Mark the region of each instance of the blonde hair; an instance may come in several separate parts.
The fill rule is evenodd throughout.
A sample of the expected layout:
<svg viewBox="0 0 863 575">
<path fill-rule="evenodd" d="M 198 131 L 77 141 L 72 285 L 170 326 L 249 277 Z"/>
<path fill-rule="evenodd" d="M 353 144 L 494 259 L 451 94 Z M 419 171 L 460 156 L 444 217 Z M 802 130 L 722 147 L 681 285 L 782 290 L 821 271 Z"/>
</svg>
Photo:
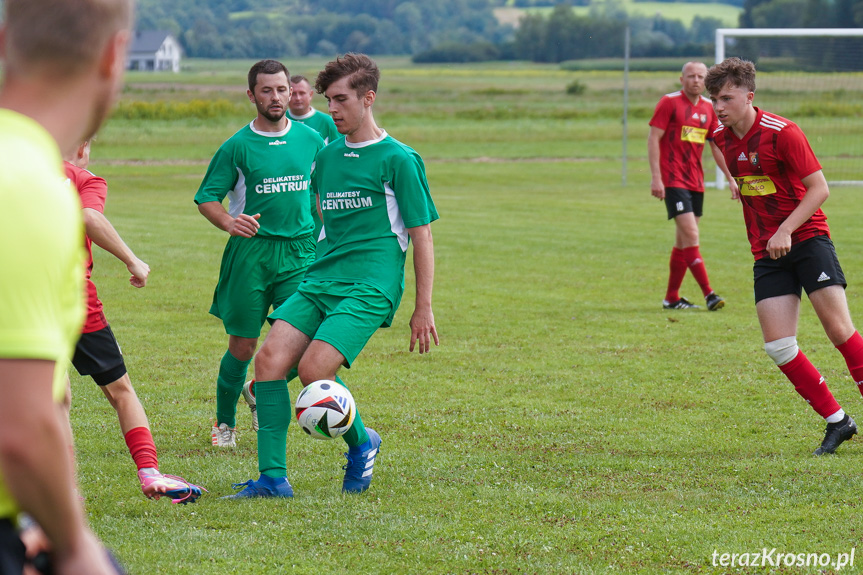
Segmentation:
<svg viewBox="0 0 863 575">
<path fill-rule="evenodd" d="M 6 30 L 6 66 L 21 73 L 26 73 L 30 68 L 47 66 L 61 76 L 73 75 L 94 64 L 108 40 L 119 31 L 132 29 L 133 0 L 6 0 L 4 19 Z"/>
</svg>

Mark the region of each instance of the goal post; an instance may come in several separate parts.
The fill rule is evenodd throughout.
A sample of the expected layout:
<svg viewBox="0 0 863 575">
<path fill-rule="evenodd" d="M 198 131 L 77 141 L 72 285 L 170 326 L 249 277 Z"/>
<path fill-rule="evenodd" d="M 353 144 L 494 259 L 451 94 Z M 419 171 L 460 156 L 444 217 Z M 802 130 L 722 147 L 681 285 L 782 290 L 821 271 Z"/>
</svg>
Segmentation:
<svg viewBox="0 0 863 575">
<path fill-rule="evenodd" d="M 756 105 L 790 119 L 801 126 L 824 169 L 825 176 L 831 185 L 863 185 L 863 28 L 719 28 L 715 34 L 715 59 L 717 63 L 732 55 L 753 61 L 758 69 Z M 725 187 L 724 175 L 717 167 L 715 186 Z"/>
</svg>

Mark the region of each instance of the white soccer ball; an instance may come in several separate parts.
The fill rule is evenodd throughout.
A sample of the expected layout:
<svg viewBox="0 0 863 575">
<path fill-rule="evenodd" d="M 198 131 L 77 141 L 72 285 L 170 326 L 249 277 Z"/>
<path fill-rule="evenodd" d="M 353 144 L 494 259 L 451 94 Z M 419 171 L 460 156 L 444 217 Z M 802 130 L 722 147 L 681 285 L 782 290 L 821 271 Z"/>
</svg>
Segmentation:
<svg viewBox="0 0 863 575">
<path fill-rule="evenodd" d="M 356 411 L 355 401 L 348 389 L 334 381 L 326 380 L 318 380 L 308 385 L 302 390 L 297 398 L 295 409 L 298 424 L 303 431 L 312 437 L 318 439 L 332 439 L 340 436 L 347 432 L 353 423 Z"/>
</svg>

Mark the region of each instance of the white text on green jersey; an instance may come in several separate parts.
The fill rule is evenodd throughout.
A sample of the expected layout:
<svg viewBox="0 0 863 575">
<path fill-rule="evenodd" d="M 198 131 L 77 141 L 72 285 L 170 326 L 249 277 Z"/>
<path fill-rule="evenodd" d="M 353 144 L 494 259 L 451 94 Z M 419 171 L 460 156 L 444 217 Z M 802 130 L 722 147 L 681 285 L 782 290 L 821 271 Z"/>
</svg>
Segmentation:
<svg viewBox="0 0 863 575">
<path fill-rule="evenodd" d="M 321 210 L 333 210 L 369 207 L 373 205 L 372 197 L 360 197 L 363 192 L 357 191 L 348 191 L 344 192 L 327 192 L 325 198 L 321 202 Z"/>
<path fill-rule="evenodd" d="M 258 184 L 255 188 L 256 193 L 263 194 L 297 191 L 307 191 L 309 188 L 309 181 L 304 179 L 304 175 L 294 175 L 290 176 L 284 176 L 273 178 L 267 178 L 263 179 L 261 184 Z"/>
</svg>

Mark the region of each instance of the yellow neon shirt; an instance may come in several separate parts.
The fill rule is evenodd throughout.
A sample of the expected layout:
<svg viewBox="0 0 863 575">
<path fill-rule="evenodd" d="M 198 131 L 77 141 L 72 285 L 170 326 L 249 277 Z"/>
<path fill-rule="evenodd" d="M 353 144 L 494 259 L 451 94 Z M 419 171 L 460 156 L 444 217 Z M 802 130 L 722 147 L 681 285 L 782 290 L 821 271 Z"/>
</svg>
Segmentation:
<svg viewBox="0 0 863 575">
<path fill-rule="evenodd" d="M 41 359 L 57 362 L 53 390 L 56 401 L 62 399 L 65 390 L 64 374 L 80 332 L 84 316 L 83 226 L 79 199 L 63 173 L 61 154 L 53 138 L 35 121 L 12 111 L 0 109 L 0 204 L 9 216 L 0 228 L 0 338 L 0 359 Z M 0 476 L 0 518 L 14 518 L 17 508 Z"/>
</svg>

